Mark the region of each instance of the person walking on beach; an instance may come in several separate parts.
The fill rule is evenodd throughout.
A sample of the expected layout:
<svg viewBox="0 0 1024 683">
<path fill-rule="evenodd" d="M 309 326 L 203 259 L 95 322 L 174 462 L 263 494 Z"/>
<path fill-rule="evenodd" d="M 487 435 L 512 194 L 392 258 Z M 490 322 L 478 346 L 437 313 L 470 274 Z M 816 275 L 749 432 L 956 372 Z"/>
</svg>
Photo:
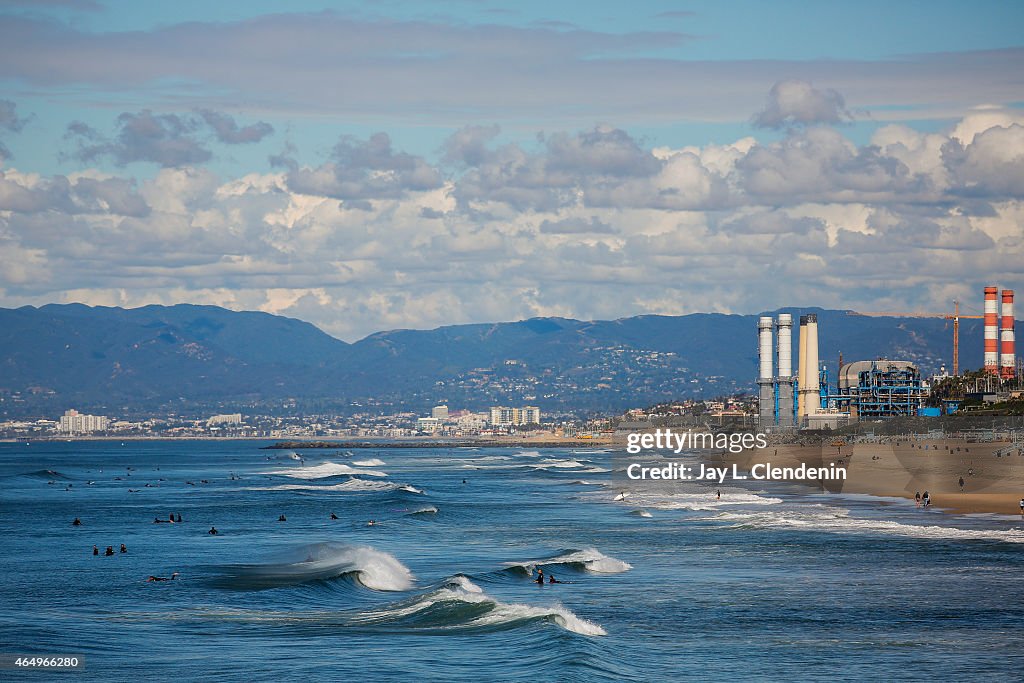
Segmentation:
<svg viewBox="0 0 1024 683">
<path fill-rule="evenodd" d="M 1020 509 L 1022 518 L 1024 518 L 1024 499 L 1023 497 L 1020 501 Z"/>
<path fill-rule="evenodd" d="M 962 493 L 964 491 L 965 481 L 962 475 L 959 479 L 959 486 Z"/>
<path fill-rule="evenodd" d="M 915 497 L 916 505 L 919 507 L 921 504 L 921 494 L 919 491 L 915 493 Z"/>
</svg>

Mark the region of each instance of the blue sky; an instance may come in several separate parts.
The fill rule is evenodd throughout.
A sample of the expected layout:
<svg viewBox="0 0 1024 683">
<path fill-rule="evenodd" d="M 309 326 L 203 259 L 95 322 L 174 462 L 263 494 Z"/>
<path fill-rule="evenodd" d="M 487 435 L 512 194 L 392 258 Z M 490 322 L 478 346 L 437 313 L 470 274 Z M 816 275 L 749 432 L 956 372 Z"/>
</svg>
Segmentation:
<svg viewBox="0 0 1024 683">
<path fill-rule="evenodd" d="M 924 55 L 1018 47 L 1024 23 L 1024 4 L 1003 2 L 737 2 L 633 2 L 629 3 L 549 2 L 306 2 L 204 2 L 150 3 L 99 1 L 95 2 L 1 3 L 11 14 L 63 22 L 79 31 L 101 35 L 156 31 L 179 25 L 235 24 L 277 14 L 327 13 L 368 22 L 418 22 L 461 27 L 500 26 L 560 32 L 585 31 L 615 35 L 650 33 L 677 36 L 668 44 L 641 41 L 625 50 L 595 50 L 584 58 L 623 57 L 682 61 L 826 63 L 830 60 L 862 62 L 914 59 Z M 112 109 L 145 106 L 174 112 L 175 95 L 194 91 L 195 82 L 179 82 L 171 64 L 165 74 L 145 85 L 153 95 L 151 102 L 139 91 L 70 80 L 57 86 L 7 78 L 0 82 L 35 117 L 22 136 L 7 143 L 22 167 L 46 173 L 71 171 L 75 164 L 58 159 L 65 146 L 59 132 L 73 118 L 100 130 L 112 128 Z M 434 155 L 444 138 L 461 125 L 508 119 L 499 108 L 460 117 L 456 113 L 414 121 L 410 112 L 363 111 L 347 120 L 317 110 L 277 112 L 270 107 L 242 106 L 236 111 L 270 122 L 314 161 L 323 139 L 342 133 L 363 136 L 385 129 L 402 148 L 425 156 Z M 604 119 L 601 110 L 584 108 L 572 116 L 582 124 L 608 123 L 629 128 L 654 145 L 721 143 L 752 133 L 749 109 L 715 112 L 615 112 L 614 119 Z M 897 113 L 918 128 L 934 128 L 956 118 L 960 112 L 896 101 L 871 103 L 871 118 L 863 117 L 848 131 L 851 138 L 865 142 L 873 129 Z M 212 167 L 229 173 L 266 164 L 266 149 L 247 146 L 216 155 Z M 523 137 L 535 132 L 562 128 L 566 119 L 533 111 L 508 122 Z"/>
<path fill-rule="evenodd" d="M 0 0 L 0 305 L 70 301 L 126 305 L 191 301 L 293 314 L 348 339 L 379 329 L 557 314 L 585 318 L 708 310 L 747 312 L 785 305 L 943 307 L 952 297 L 970 301 L 980 283 L 1020 277 L 1024 141 L 1024 4 L 1005 2 L 373 2 L 89 2 Z"/>
</svg>

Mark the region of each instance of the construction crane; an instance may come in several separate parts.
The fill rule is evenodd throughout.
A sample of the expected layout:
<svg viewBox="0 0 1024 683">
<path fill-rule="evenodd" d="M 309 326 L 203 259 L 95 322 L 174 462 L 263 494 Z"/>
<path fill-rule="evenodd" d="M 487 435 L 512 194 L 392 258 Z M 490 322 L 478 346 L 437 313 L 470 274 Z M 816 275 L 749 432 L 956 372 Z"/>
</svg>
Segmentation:
<svg viewBox="0 0 1024 683">
<path fill-rule="evenodd" d="M 954 300 L 954 314 L 918 312 L 869 312 L 847 311 L 847 315 L 857 315 L 873 317 L 901 317 L 924 318 L 940 318 L 953 321 L 953 349 L 952 368 L 954 376 L 959 375 L 959 319 L 983 319 L 984 315 L 961 315 L 959 311 L 959 301 Z"/>
</svg>

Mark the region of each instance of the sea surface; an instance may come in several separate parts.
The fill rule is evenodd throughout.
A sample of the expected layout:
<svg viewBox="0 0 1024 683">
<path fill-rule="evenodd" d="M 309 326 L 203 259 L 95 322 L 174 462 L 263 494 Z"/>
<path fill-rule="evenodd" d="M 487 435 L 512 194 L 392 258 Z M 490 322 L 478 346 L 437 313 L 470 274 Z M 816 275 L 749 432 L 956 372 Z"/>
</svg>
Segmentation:
<svg viewBox="0 0 1024 683">
<path fill-rule="evenodd" d="M 680 485 L 677 490 L 621 493 L 612 478 L 612 453 L 604 449 L 454 449 L 262 450 L 260 441 L 92 442 L 0 443 L 0 654 L 81 655 L 85 670 L 64 673 L 0 671 L 0 680 L 467 681 L 1022 680 L 1024 658 L 1024 529 L 1014 517 L 948 515 L 901 501 L 829 496 L 791 485 L 722 486 Z M 537 567 L 564 583 L 539 585 L 532 580 Z M 153 522 L 180 513 L 182 523 Z"/>
</svg>

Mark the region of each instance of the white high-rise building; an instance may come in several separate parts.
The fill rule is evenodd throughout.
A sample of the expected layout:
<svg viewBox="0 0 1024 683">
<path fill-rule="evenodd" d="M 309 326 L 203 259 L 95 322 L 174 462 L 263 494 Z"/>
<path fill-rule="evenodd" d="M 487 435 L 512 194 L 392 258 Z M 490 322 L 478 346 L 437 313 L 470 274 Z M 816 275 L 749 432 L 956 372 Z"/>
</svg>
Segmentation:
<svg viewBox="0 0 1024 683">
<path fill-rule="evenodd" d="M 431 417 L 441 420 L 447 420 L 449 417 L 449 410 L 447 405 L 439 405 L 432 408 Z"/>
<path fill-rule="evenodd" d="M 492 425 L 499 426 L 509 426 L 540 423 L 541 415 L 539 407 L 527 406 L 514 408 L 508 407 L 496 406 L 490 408 L 490 421 Z"/>
<path fill-rule="evenodd" d="M 69 434 L 80 433 L 88 433 L 106 431 L 108 427 L 108 418 L 104 416 L 97 416 L 81 414 L 76 409 L 70 409 L 61 416 L 58 428 L 60 432 Z"/>
<path fill-rule="evenodd" d="M 421 417 L 417 419 L 417 430 L 423 432 L 432 434 L 437 432 L 441 427 L 441 420 L 434 417 Z"/>
<path fill-rule="evenodd" d="M 208 427 L 221 424 L 234 425 L 240 425 L 242 422 L 242 415 L 237 413 L 233 414 L 227 414 L 215 415 L 209 418 L 206 423 Z"/>
</svg>

